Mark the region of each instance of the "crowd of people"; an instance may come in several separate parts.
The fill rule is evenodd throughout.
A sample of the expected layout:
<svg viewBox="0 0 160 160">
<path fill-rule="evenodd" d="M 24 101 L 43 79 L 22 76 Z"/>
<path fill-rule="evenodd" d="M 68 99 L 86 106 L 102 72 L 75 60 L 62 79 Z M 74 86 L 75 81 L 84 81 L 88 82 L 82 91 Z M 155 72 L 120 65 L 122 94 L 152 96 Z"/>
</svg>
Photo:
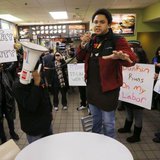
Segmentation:
<svg viewBox="0 0 160 160">
<path fill-rule="evenodd" d="M 85 63 L 85 76 L 86 86 L 79 86 L 80 101 L 80 106 L 77 106 L 77 111 L 80 111 L 84 109 L 88 109 L 93 118 L 93 123 L 92 132 L 97 133 L 102 133 L 107 136 L 114 138 L 116 138 L 115 117 L 116 110 L 119 102 L 118 98 L 120 89 L 123 83 L 122 72 L 122 66 L 130 67 L 138 63 L 149 63 L 147 56 L 142 47 L 136 47 L 128 43 L 124 37 L 113 33 L 111 28 L 112 16 L 110 12 L 106 9 L 99 9 L 93 14 L 92 19 L 94 34 L 87 32 L 80 37 L 81 41 L 79 47 L 75 50 L 74 48 L 70 48 L 67 61 L 57 46 L 55 53 L 51 48 L 49 52 L 41 57 L 32 73 L 33 78 L 30 84 L 25 85 L 20 82 L 17 73 L 22 68 L 22 55 L 23 53 L 22 48 L 17 49 L 18 62 L 15 62 L 0 64 L 0 135 L 1 143 L 6 142 L 7 138 L 6 138 L 3 124 L 4 116 L 8 123 L 11 138 L 17 140 L 20 139 L 14 129 L 15 107 L 15 100 L 16 100 L 18 108 L 21 126 L 21 128 L 26 134 L 28 142 L 31 143 L 40 138 L 53 134 L 52 123 L 52 108 L 57 112 L 59 109 L 59 91 L 61 94 L 61 102 L 63 111 L 69 108 L 67 100 L 67 93 L 70 88 L 68 82 L 67 67 L 67 63 L 71 62 L 74 58 L 75 63 Z M 118 129 L 118 133 L 126 133 L 131 132 L 131 127 L 134 122 L 134 128 L 133 135 L 125 139 L 130 143 L 139 142 L 143 125 L 143 108 L 133 104 L 125 102 L 121 102 L 121 106 L 125 106 L 126 116 L 124 127 Z M 160 70 L 160 46 L 157 50 L 152 62 L 155 66 L 156 73 L 155 78 L 155 84 Z M 154 107 L 160 98 L 158 93 L 153 93 Z M 158 132 L 153 140 L 155 142 L 160 143 L 160 133 Z M 39 63 L 42 63 L 42 68 L 40 72 L 37 72 L 37 67 Z M 53 108 L 50 98 L 50 94 L 53 94 Z"/>
</svg>

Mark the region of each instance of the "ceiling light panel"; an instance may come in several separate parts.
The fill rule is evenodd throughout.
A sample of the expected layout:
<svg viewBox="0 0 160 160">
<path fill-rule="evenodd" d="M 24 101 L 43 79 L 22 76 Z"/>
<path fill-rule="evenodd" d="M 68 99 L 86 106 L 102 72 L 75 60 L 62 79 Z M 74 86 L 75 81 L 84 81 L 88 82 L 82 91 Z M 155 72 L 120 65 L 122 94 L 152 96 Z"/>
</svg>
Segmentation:
<svg viewBox="0 0 160 160">
<path fill-rule="evenodd" d="M 15 22 L 22 21 L 22 20 L 16 17 L 9 14 L 1 14 L 0 17 L 1 19 L 6 20 L 11 22 Z"/>
<path fill-rule="evenodd" d="M 54 19 L 68 19 L 68 16 L 66 11 L 60 11 L 58 12 L 49 12 L 53 18 Z"/>
</svg>

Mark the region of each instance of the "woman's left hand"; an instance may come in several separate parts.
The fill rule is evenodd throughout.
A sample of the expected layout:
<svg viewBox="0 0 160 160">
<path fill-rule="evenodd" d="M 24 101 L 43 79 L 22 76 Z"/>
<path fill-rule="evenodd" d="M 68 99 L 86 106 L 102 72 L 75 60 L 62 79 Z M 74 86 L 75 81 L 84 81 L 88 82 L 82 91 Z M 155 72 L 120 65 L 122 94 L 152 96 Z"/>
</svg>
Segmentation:
<svg viewBox="0 0 160 160">
<path fill-rule="evenodd" d="M 111 52 L 114 53 L 108 56 L 102 56 L 103 59 L 119 59 L 129 61 L 127 62 L 132 63 L 134 62 L 130 59 L 128 54 L 124 53 L 121 51 L 115 51 Z"/>
</svg>

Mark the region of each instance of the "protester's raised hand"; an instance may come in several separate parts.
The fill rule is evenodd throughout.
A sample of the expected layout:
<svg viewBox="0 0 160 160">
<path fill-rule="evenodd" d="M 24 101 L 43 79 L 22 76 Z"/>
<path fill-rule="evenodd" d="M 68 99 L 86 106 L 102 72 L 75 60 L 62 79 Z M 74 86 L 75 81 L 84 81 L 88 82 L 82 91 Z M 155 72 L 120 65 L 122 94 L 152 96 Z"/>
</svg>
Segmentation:
<svg viewBox="0 0 160 160">
<path fill-rule="evenodd" d="M 102 56 L 103 59 L 119 59 L 129 61 L 127 62 L 132 63 L 134 62 L 130 60 L 132 59 L 130 59 L 128 54 L 124 53 L 121 51 L 113 51 L 111 55 L 107 56 Z"/>
</svg>

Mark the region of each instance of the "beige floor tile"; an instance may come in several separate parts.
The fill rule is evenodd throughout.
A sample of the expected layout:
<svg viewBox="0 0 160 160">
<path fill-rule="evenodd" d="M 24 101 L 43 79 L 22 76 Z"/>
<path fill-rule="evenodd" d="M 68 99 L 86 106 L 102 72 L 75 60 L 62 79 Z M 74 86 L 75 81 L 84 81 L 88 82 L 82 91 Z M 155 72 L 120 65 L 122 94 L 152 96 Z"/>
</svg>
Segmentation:
<svg viewBox="0 0 160 160">
<path fill-rule="evenodd" d="M 129 144 L 126 140 L 127 137 L 132 135 L 133 131 L 133 126 L 132 129 L 132 133 L 130 134 L 121 134 L 117 133 L 117 140 L 118 140 L 125 145 L 126 145 L 131 152 L 134 158 L 134 160 L 160 160 L 160 144 L 157 144 L 151 141 L 153 137 L 155 132 L 160 128 L 159 123 L 160 125 L 160 112 L 156 110 L 144 110 L 144 117 L 142 134 L 141 138 L 141 142 L 140 142 L 133 144 Z M 80 118 L 87 115 L 87 110 L 79 111 L 76 110 L 80 103 L 78 90 L 75 86 L 74 91 L 73 93 L 71 90 L 67 97 L 68 99 L 68 110 L 66 111 L 62 110 L 62 106 L 60 105 L 59 104 L 59 109 L 57 112 L 53 110 L 53 126 L 54 134 L 64 132 L 79 131 L 83 131 L 81 123 Z M 16 142 L 21 149 L 28 145 L 25 134 L 21 131 L 20 126 L 18 111 L 17 112 L 17 116 L 15 122 L 15 128 L 16 132 L 20 135 L 20 140 Z M 125 119 L 125 112 L 123 111 L 117 111 L 116 114 L 116 127 L 117 129 L 121 127 L 123 127 Z M 10 137 L 8 130 L 8 126 L 5 120 L 5 129 L 7 138 L 9 139 Z"/>
</svg>

